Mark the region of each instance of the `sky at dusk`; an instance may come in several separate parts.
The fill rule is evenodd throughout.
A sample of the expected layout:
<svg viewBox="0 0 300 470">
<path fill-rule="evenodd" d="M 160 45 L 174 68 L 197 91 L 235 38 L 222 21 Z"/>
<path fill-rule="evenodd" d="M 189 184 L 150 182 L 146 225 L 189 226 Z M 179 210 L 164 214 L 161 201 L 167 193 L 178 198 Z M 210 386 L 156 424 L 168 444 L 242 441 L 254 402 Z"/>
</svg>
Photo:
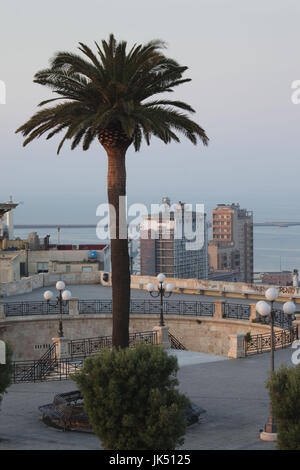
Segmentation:
<svg viewBox="0 0 300 470">
<path fill-rule="evenodd" d="M 190 68 L 185 74 L 192 82 L 175 88 L 172 98 L 189 102 L 197 112 L 192 116 L 205 130 L 210 139 L 209 147 L 194 146 L 182 137 L 181 143 L 166 145 L 153 138 L 150 148 L 145 143 L 137 154 L 132 147 L 127 152 L 128 203 L 158 203 L 163 196 L 169 196 L 173 202 L 180 200 L 189 203 L 203 203 L 209 215 L 217 203 L 240 202 L 241 206 L 254 211 L 255 220 L 300 220 L 299 178 L 300 174 L 300 106 L 292 103 L 292 82 L 300 79 L 300 0 L 151 0 L 117 0 L 110 2 L 100 0 L 72 1 L 53 0 L 49 3 L 33 0 L 10 0 L 1 6 L 0 29 L 0 80 L 5 82 L 7 91 L 6 104 L 0 106 L 0 132 L 1 146 L 0 201 L 6 201 L 11 194 L 14 200 L 23 202 L 15 212 L 15 223 L 92 223 L 97 220 L 96 207 L 107 200 L 106 185 L 107 160 L 104 149 L 96 141 L 86 153 L 81 148 L 71 151 L 67 141 L 58 158 L 56 151 L 59 138 L 46 141 L 43 137 L 23 149 L 21 136 L 13 132 L 34 113 L 39 102 L 52 96 L 48 89 L 32 82 L 34 73 L 48 66 L 48 61 L 57 50 L 76 51 L 79 40 L 93 47 L 94 39 L 99 42 L 113 32 L 117 39 L 127 40 L 129 46 L 158 38 L 168 42 L 165 54 Z"/>
</svg>

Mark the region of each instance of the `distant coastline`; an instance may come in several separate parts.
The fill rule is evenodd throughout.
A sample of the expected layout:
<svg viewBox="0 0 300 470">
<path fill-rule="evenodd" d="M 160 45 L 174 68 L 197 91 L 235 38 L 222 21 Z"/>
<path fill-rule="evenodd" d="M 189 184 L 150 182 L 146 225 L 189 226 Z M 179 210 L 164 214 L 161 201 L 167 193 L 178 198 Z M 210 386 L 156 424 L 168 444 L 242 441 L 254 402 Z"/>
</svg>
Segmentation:
<svg viewBox="0 0 300 470">
<path fill-rule="evenodd" d="M 77 228 L 95 228 L 97 224 L 15 224 L 14 227 L 16 229 L 27 229 L 31 228 L 35 229 L 42 228 L 48 228 L 52 229 L 59 228 L 68 228 L 72 229 Z"/>
<path fill-rule="evenodd" d="M 296 268 L 300 270 L 300 226 L 292 226 L 283 228 L 279 226 L 264 226 L 260 225 L 254 227 L 254 272 L 277 272 L 283 270 L 291 271 Z M 25 240 L 31 231 L 36 231 L 41 239 L 47 235 L 50 235 L 50 243 L 56 244 L 59 238 L 60 243 L 76 245 L 81 244 L 90 244 L 109 243 L 108 239 L 101 240 L 97 237 L 96 230 L 96 224 L 64 224 L 60 225 L 50 224 L 15 224 L 15 236 Z M 58 228 L 60 228 L 60 232 L 58 237 Z"/>
<path fill-rule="evenodd" d="M 46 228 L 53 229 L 62 228 L 66 229 L 83 228 L 94 228 L 98 225 L 96 224 L 16 224 L 13 226 L 17 229 L 30 229 L 28 228 L 35 229 Z M 257 222 L 252 225 L 258 227 L 283 227 L 296 226 L 300 226 L 300 222 L 279 222 L 276 221 L 272 222 Z M 211 226 L 210 222 L 208 225 Z"/>
</svg>

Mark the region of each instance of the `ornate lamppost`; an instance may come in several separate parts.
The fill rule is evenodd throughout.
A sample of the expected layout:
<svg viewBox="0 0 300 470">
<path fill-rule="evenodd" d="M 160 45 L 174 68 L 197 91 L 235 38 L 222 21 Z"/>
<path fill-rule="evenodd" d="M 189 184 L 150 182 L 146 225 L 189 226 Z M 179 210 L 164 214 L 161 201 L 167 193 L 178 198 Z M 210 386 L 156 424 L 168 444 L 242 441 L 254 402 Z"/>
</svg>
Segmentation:
<svg viewBox="0 0 300 470">
<path fill-rule="evenodd" d="M 59 324 L 58 335 L 60 338 L 64 337 L 63 330 L 62 314 L 63 306 L 67 305 L 68 302 L 71 298 L 71 292 L 68 290 L 64 290 L 65 288 L 65 283 L 62 281 L 58 281 L 56 284 L 56 288 L 59 293 L 56 298 L 57 300 L 55 305 L 59 305 Z M 52 291 L 49 290 L 44 293 L 44 299 L 49 303 L 53 296 L 54 295 Z"/>
<path fill-rule="evenodd" d="M 155 286 L 152 282 L 147 284 L 147 289 L 151 296 L 155 298 L 160 297 L 160 326 L 164 326 L 163 307 L 163 300 L 165 296 L 167 298 L 171 296 L 174 289 L 174 285 L 170 283 L 166 283 L 165 281 L 166 277 L 164 274 L 160 273 L 157 277 L 158 283 L 159 283 L 157 287 L 157 292 L 155 292 Z"/>
<path fill-rule="evenodd" d="M 270 316 L 270 320 L 271 334 L 270 338 L 271 358 L 270 371 L 272 376 L 274 369 L 274 352 L 275 348 L 274 333 L 274 320 L 275 318 L 274 303 L 278 297 L 278 290 L 274 288 L 270 288 L 265 291 L 265 296 L 269 303 L 262 301 L 257 302 L 256 307 L 257 312 L 262 316 Z M 272 403 L 270 399 L 268 422 L 265 424 L 264 431 L 260 435 L 261 439 L 264 440 L 273 441 L 277 439 L 277 428 L 273 414 Z M 295 314 L 296 307 L 293 302 L 286 302 L 283 306 L 283 311 L 287 316 Z"/>
</svg>

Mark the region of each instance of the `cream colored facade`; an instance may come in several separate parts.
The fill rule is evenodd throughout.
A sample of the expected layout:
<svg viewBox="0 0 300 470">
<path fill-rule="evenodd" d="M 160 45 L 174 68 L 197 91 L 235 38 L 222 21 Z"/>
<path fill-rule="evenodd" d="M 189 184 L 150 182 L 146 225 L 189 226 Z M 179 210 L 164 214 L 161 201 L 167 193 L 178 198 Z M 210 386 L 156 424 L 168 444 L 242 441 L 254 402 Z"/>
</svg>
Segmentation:
<svg viewBox="0 0 300 470">
<path fill-rule="evenodd" d="M 268 333 L 270 327 L 247 321 L 226 319 L 210 317 L 201 317 L 199 323 L 199 317 L 188 316 L 168 315 L 164 319 L 170 331 L 188 350 L 227 356 L 230 348 L 230 335 L 251 333 L 256 334 Z M 57 337 L 58 323 L 58 315 L 27 315 L 22 317 L 0 318 L 0 330 L 3 326 L 2 339 L 12 345 L 14 353 L 14 360 L 38 359 L 52 342 L 52 338 Z M 64 337 L 71 340 L 101 336 L 110 336 L 112 332 L 112 316 L 107 314 L 70 314 L 63 317 Z M 153 330 L 159 323 L 159 315 L 131 314 L 130 319 L 130 333 Z"/>
<path fill-rule="evenodd" d="M 0 251 L 0 283 L 4 283 L 18 281 L 20 278 L 20 255 L 15 253 L 3 254 Z"/>
<path fill-rule="evenodd" d="M 103 257 L 101 257 L 99 252 L 97 260 L 88 260 L 88 250 L 36 250 L 34 251 L 28 251 L 25 255 L 28 260 L 28 276 L 42 272 L 58 273 L 71 272 L 88 272 L 97 271 L 103 269 Z"/>
<path fill-rule="evenodd" d="M 0 251 L 0 283 L 7 283 L 21 280 L 22 277 L 32 276 L 41 272 L 58 273 L 65 273 L 96 272 L 103 270 L 109 266 L 109 250 L 97 251 L 97 259 L 93 260 L 88 258 L 89 250 L 31 250 L 9 251 Z"/>
<path fill-rule="evenodd" d="M 253 278 L 253 214 L 245 209 L 241 209 L 239 204 L 230 204 L 232 205 L 219 204 L 212 214 L 212 239 L 209 243 L 208 249 L 210 270 L 213 271 L 223 270 L 234 271 L 238 269 L 240 272 L 240 280 L 243 282 L 252 282 Z"/>
</svg>

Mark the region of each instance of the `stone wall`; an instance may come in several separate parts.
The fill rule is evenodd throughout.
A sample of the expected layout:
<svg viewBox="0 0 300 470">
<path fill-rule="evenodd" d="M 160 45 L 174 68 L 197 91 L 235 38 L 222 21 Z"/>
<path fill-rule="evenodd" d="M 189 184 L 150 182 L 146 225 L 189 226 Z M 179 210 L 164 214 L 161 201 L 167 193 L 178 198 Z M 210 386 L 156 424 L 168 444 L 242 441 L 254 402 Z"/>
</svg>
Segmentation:
<svg viewBox="0 0 300 470">
<path fill-rule="evenodd" d="M 0 321 L 0 329 L 1 339 L 11 344 L 13 351 L 13 359 L 16 361 L 20 360 L 39 359 L 46 350 L 48 345 L 52 344 L 52 338 L 57 337 L 58 333 L 59 319 L 58 315 L 49 315 L 45 316 L 36 316 L 16 317 Z M 83 315 L 77 318 L 67 315 L 63 315 L 63 322 L 64 336 L 69 339 L 78 339 L 91 337 L 111 335 L 112 329 L 112 321 L 110 316 L 100 315 Z"/>
<path fill-rule="evenodd" d="M 38 274 L 27 278 L 25 278 L 18 281 L 6 283 L 0 283 L 0 297 L 4 297 L 21 294 L 25 293 L 30 292 L 35 289 L 43 287 L 43 274 Z"/>
<path fill-rule="evenodd" d="M 167 282 L 174 284 L 175 288 L 175 292 L 189 293 L 194 294 L 211 295 L 223 297 L 240 298 L 259 299 L 264 298 L 265 291 L 270 287 L 276 287 L 274 286 L 253 284 L 249 284 L 238 282 L 231 282 L 219 281 L 205 280 L 185 279 L 167 278 Z M 300 303 L 300 288 L 291 286 L 277 286 L 276 288 L 279 292 L 279 296 L 278 301 L 286 301 L 292 298 L 296 303 Z M 147 283 L 151 282 L 157 285 L 157 279 L 153 276 L 131 276 L 131 288 L 146 289 Z"/>
<path fill-rule="evenodd" d="M 264 293 L 271 286 L 265 285 L 249 284 L 234 282 L 215 281 L 186 279 L 180 279 L 168 278 L 167 282 L 174 283 L 176 293 L 196 294 L 218 296 L 228 298 L 246 298 L 256 300 L 265 298 Z M 109 272 L 109 282 L 103 282 L 103 271 L 96 271 L 94 272 L 60 273 L 44 273 L 39 275 L 35 275 L 19 281 L 7 283 L 0 283 L 0 297 L 2 297 L 30 292 L 35 288 L 54 285 L 59 280 L 64 280 L 68 285 L 81 284 L 96 284 L 100 283 L 104 286 L 111 286 L 111 275 Z M 289 286 L 278 286 L 279 295 L 278 302 L 283 301 L 292 300 L 296 303 L 300 303 L 300 288 Z M 146 289 L 147 283 L 151 282 L 157 285 L 157 279 L 153 276 L 137 276 L 133 275 L 131 278 L 131 288 L 136 289 Z M 36 282 L 37 276 L 43 276 L 42 283 Z"/>
<path fill-rule="evenodd" d="M 100 284 L 100 279 L 101 271 L 96 271 L 92 272 L 61 273 L 42 273 L 31 276 L 27 278 L 24 278 L 18 281 L 5 283 L 0 283 L 0 298 L 15 295 L 27 293 L 38 288 L 51 286 L 55 285 L 58 280 L 63 280 L 67 285 L 94 284 Z"/>
<path fill-rule="evenodd" d="M 193 351 L 224 356 L 228 356 L 229 346 L 229 336 L 235 334 L 245 334 L 249 332 L 254 335 L 257 334 L 265 334 L 270 331 L 268 326 L 250 323 L 252 322 L 224 319 L 218 319 L 207 317 L 188 317 L 168 316 L 165 323 L 169 330 L 188 350 Z M 158 317 L 153 319 L 153 315 L 144 315 L 142 316 L 132 315 L 130 325 L 134 331 L 151 331 L 158 323 Z"/>
<path fill-rule="evenodd" d="M 233 334 L 244 334 L 248 332 L 252 334 L 269 333 L 269 326 L 249 322 L 209 317 L 196 317 L 169 315 L 164 319 L 171 332 L 188 350 L 227 356 L 229 349 L 229 336 Z M 43 352 L 43 345 L 50 345 L 53 337 L 57 337 L 58 327 L 58 315 L 48 315 L 46 316 L 30 316 L 3 318 L 0 322 L 1 339 L 10 343 L 14 351 L 14 360 L 39 359 Z M 75 339 L 111 335 L 112 331 L 112 315 L 98 314 L 90 314 L 80 315 L 63 315 L 63 322 L 64 336 L 69 339 Z M 132 314 L 130 320 L 130 332 L 151 331 L 159 324 L 159 315 L 140 315 Z"/>
<path fill-rule="evenodd" d="M 29 276 L 33 275 L 37 273 L 37 267 L 38 263 L 48 263 L 48 267 L 49 273 L 59 272 L 64 273 L 66 272 L 66 265 L 70 265 L 71 272 L 77 271 L 79 274 L 82 270 L 82 266 L 88 266 L 93 270 L 99 270 L 99 263 L 103 264 L 103 259 L 104 259 L 102 251 L 97 250 L 97 260 L 90 262 L 88 258 L 89 250 L 33 250 L 28 252 L 28 270 Z"/>
<path fill-rule="evenodd" d="M 2 283 L 18 281 L 20 278 L 20 262 L 21 260 L 20 253 L 16 252 L 2 254 L 4 253 L 0 252 L 0 285 Z"/>
<path fill-rule="evenodd" d="M 58 280 L 64 281 L 67 285 L 96 284 L 100 284 L 100 275 L 101 271 L 95 271 L 93 272 L 88 272 L 66 273 L 44 273 L 44 287 L 55 285 Z"/>
</svg>

